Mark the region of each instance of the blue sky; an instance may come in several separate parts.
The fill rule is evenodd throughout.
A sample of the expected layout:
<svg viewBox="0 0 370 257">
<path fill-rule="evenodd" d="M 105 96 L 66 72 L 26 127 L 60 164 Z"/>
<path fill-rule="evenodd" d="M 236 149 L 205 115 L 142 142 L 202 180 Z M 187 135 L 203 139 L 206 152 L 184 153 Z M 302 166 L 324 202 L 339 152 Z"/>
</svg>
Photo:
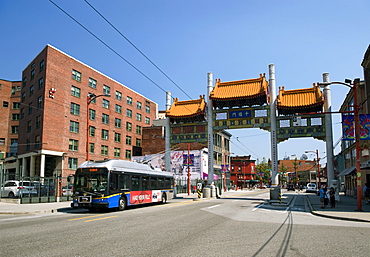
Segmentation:
<svg viewBox="0 0 370 257">
<path fill-rule="evenodd" d="M 158 85 L 161 89 L 143 76 L 66 15 L 48 0 L 1 0 L 0 5 L 0 49 L 1 53 L 0 78 L 8 80 L 21 80 L 21 72 L 48 43 L 158 103 L 160 110 L 165 109 L 165 91 L 171 91 L 173 96 L 181 100 L 196 99 L 207 92 L 207 73 L 212 72 L 214 77 L 226 81 L 256 78 L 261 73 L 268 75 L 268 65 L 274 62 L 276 71 L 276 85 L 291 89 L 309 88 L 314 83 L 322 80 L 322 73 L 329 72 L 331 81 L 342 81 L 346 78 L 364 78 L 361 63 L 370 41 L 369 25 L 370 0 L 332 0 L 320 1 L 316 0 L 302 1 L 291 0 L 271 1 L 234 0 L 230 1 L 208 0 L 196 1 L 152 0 L 87 0 L 92 5 L 184 91 L 186 95 L 154 67 L 105 21 L 83 0 L 52 0 Z M 253 159 L 270 158 L 270 133 L 258 129 L 230 130 L 233 135 L 231 152 L 240 155 L 251 154 Z M 291 139 L 278 145 L 279 157 L 295 154 L 299 157 L 307 150 L 318 150 L 322 159 L 325 155 L 325 143 L 311 138 Z M 332 109 L 337 112 L 349 89 L 342 86 L 332 86 Z M 334 143 L 340 136 L 340 117 L 337 113 L 333 118 Z M 338 145 L 334 153 L 341 151 Z"/>
</svg>

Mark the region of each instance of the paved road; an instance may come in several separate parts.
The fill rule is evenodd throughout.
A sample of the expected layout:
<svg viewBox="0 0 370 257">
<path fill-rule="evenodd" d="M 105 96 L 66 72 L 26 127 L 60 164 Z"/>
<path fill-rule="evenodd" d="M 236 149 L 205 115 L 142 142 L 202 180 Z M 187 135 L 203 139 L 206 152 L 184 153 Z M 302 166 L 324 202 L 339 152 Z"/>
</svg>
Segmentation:
<svg viewBox="0 0 370 257">
<path fill-rule="evenodd" d="M 122 212 L 72 213 L 57 213 L 20 216 L 2 216 L 0 223 L 0 256 L 330 256 L 368 256 L 368 233 L 370 224 L 355 222 L 326 219 L 312 215 L 307 211 L 307 204 L 303 195 L 296 195 L 289 206 L 283 207 L 272 206 L 263 201 L 269 197 L 268 193 L 254 193 L 231 195 L 226 198 L 214 200 L 193 201 L 192 199 L 182 199 L 163 205 L 155 205 L 129 209 Z"/>
</svg>

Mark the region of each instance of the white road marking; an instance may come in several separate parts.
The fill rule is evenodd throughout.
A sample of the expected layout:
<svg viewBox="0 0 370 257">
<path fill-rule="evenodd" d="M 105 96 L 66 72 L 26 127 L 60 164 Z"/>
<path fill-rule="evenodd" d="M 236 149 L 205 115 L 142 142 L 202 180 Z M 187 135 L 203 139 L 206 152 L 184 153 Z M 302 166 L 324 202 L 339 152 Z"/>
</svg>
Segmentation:
<svg viewBox="0 0 370 257">
<path fill-rule="evenodd" d="M 208 209 L 210 209 L 220 206 L 219 204 L 217 205 L 216 205 L 208 207 Z"/>
</svg>

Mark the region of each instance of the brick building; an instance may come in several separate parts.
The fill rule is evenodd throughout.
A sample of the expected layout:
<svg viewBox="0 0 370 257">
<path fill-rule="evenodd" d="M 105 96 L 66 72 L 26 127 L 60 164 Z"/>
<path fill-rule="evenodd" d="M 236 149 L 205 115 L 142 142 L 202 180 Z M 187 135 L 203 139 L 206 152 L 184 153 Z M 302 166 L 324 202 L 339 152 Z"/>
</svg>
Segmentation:
<svg viewBox="0 0 370 257">
<path fill-rule="evenodd" d="M 18 154 L 16 170 L 5 170 L 6 175 L 15 177 L 26 176 L 38 176 L 45 177 L 58 175 L 67 176 L 73 172 L 79 164 L 85 161 L 88 155 L 89 160 L 114 159 L 131 159 L 133 153 L 141 155 L 142 133 L 142 127 L 151 125 L 157 114 L 157 104 L 98 71 L 64 53 L 52 46 L 47 45 L 25 69 L 22 74 Z"/>
<path fill-rule="evenodd" d="M 3 159 L 8 156 L 17 154 L 12 151 L 11 146 L 17 145 L 19 120 L 20 101 L 21 81 L 14 81 L 0 80 L 0 97 L 1 101 L 0 110 L 0 121 L 1 119 L 0 128 L 0 159 Z"/>
<path fill-rule="evenodd" d="M 252 186 L 258 183 L 256 171 L 255 160 L 251 160 L 250 155 L 248 156 L 232 156 L 231 158 L 230 181 L 234 185 L 238 187 L 239 188 L 244 188 Z"/>
</svg>

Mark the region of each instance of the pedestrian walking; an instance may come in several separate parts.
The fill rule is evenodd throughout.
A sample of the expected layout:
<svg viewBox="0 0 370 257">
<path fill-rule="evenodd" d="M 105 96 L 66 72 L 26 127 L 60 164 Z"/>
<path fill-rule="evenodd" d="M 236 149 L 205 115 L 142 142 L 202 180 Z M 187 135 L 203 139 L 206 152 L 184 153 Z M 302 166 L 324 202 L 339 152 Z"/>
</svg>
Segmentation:
<svg viewBox="0 0 370 257">
<path fill-rule="evenodd" d="M 366 184 L 365 182 L 364 193 L 366 204 L 369 204 L 370 190 L 370 188 L 367 182 Z"/>
<path fill-rule="evenodd" d="M 330 200 L 331 208 L 335 208 L 335 191 L 333 187 L 331 187 L 329 192 L 329 196 Z"/>
<path fill-rule="evenodd" d="M 328 203 L 327 202 L 328 200 L 326 192 L 326 189 L 324 185 L 322 185 L 319 191 L 319 194 L 321 206 L 322 209 L 326 207 Z"/>
</svg>

